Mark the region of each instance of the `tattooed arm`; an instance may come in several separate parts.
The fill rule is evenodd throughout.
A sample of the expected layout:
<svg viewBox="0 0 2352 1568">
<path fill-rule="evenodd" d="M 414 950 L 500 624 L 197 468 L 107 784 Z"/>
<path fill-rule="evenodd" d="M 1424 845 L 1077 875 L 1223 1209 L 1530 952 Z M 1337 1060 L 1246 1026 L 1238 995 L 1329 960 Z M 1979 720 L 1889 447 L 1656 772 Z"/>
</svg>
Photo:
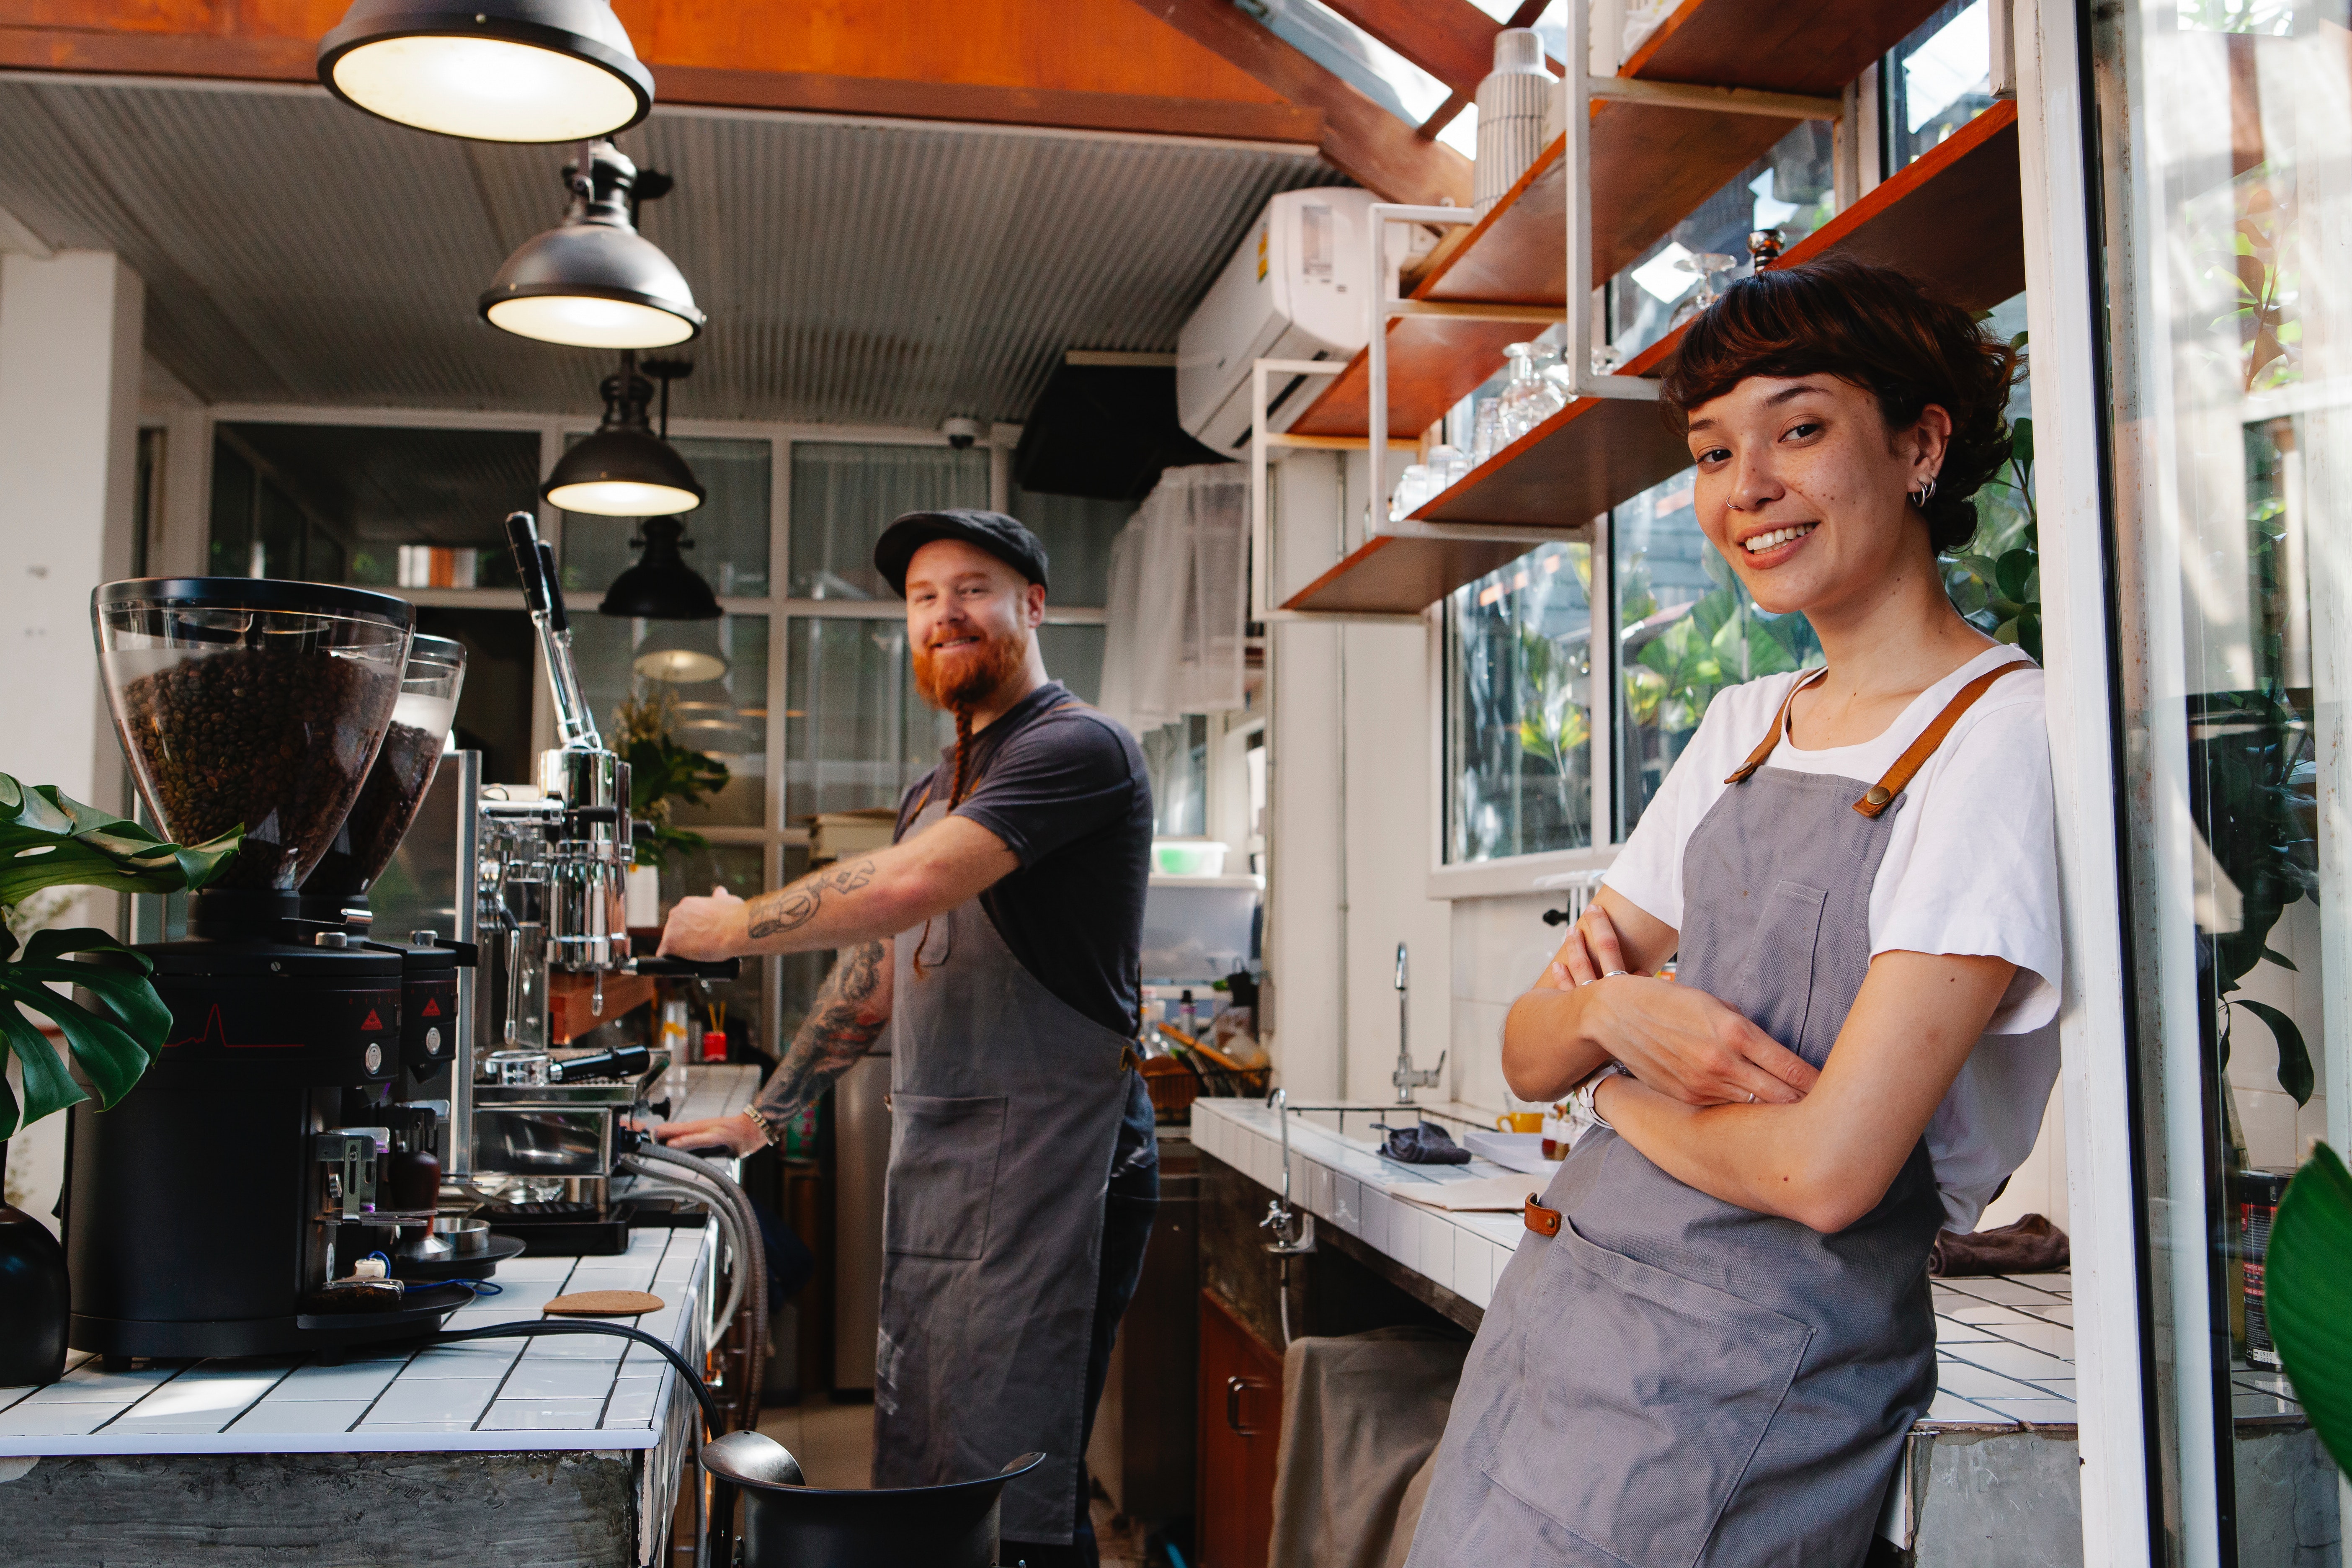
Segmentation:
<svg viewBox="0 0 2352 1568">
<path fill-rule="evenodd" d="M 826 977 L 783 1058 L 752 1102 L 768 1122 L 778 1127 L 810 1102 L 870 1048 L 891 1016 L 895 942 L 885 937 L 844 951 Z M 690 1147 L 724 1144 L 741 1155 L 757 1149 L 763 1141 L 758 1125 L 746 1114 L 663 1124 L 657 1134 L 666 1145 Z"/>
<path fill-rule="evenodd" d="M 845 948 L 906 931 L 969 900 L 1017 868 L 1019 860 L 994 833 L 966 817 L 950 816 L 888 848 L 829 866 L 747 902 L 718 889 L 711 897 L 681 899 L 667 920 L 660 953 L 704 961 L 754 954 Z"/>
</svg>

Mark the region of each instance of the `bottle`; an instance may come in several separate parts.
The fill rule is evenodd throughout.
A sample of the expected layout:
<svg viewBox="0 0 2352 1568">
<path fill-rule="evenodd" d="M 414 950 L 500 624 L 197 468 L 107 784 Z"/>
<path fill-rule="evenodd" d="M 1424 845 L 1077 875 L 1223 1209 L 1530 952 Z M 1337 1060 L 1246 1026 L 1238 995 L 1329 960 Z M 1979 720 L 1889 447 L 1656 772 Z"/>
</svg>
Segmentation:
<svg viewBox="0 0 2352 1568">
<path fill-rule="evenodd" d="M 1188 988 L 1181 992 L 1180 1001 L 1180 1030 L 1189 1037 L 1198 1038 L 1197 1009 L 1192 992 Z"/>
<path fill-rule="evenodd" d="M 706 1029 L 701 1036 L 700 1060 L 706 1063 L 723 1062 L 728 1059 L 728 1039 L 724 1032 L 715 1029 Z"/>
<path fill-rule="evenodd" d="M 1531 429 L 1537 421 L 1527 417 L 1526 403 L 1541 374 L 1534 362 L 1538 348 L 1531 342 L 1507 345 L 1505 352 L 1508 367 L 1507 381 L 1498 399 L 1500 405 L 1496 439 L 1497 447 L 1507 447 Z"/>
<path fill-rule="evenodd" d="M 1498 438 L 1499 397 L 1488 396 L 1478 399 L 1475 405 L 1470 460 L 1473 467 L 1483 465 L 1491 458 L 1501 444 Z"/>
<path fill-rule="evenodd" d="M 1569 1148 L 1566 1120 L 1566 1109 L 1564 1103 L 1555 1103 L 1545 1110 L 1541 1129 L 1541 1154 L 1546 1161 L 1565 1159 Z"/>
</svg>

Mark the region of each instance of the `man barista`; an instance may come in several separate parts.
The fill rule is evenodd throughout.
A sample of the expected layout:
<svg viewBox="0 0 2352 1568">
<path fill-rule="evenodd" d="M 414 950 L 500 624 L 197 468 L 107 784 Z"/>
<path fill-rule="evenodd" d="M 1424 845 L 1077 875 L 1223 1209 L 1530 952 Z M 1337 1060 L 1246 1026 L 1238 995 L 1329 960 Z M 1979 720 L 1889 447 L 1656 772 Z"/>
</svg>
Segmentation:
<svg viewBox="0 0 2352 1568">
<path fill-rule="evenodd" d="M 992 511 L 947 510 L 899 517 L 876 544 L 876 568 L 905 598 L 917 690 L 956 720 L 957 741 L 902 799 L 892 847 L 840 862 L 746 902 L 724 892 L 682 900 L 669 917 L 660 951 L 698 960 L 837 948 L 839 956 L 779 1067 L 742 1114 L 662 1127 L 665 1142 L 758 1147 L 894 1026 L 884 1267 L 877 1361 L 875 1485 L 914 1486 L 977 1478 L 1033 1449 L 1048 1458 L 1003 1494 L 1004 1562 L 1096 1564 L 1082 1460 L 1118 1321 L 1135 1289 L 1157 1199 L 1157 1152 L 1150 1099 L 1135 1063 L 1140 937 L 1153 816 L 1148 776 L 1135 739 L 1046 676 L 1036 640 L 1048 587 L 1046 552 L 1018 521 Z"/>
</svg>

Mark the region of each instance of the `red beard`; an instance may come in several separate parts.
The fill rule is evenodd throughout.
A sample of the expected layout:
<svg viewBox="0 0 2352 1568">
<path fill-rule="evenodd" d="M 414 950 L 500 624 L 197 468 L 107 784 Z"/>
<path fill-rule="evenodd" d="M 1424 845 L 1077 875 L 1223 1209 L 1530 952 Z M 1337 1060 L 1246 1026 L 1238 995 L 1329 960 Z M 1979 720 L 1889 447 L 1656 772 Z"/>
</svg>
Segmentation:
<svg viewBox="0 0 2352 1568">
<path fill-rule="evenodd" d="M 983 633 L 977 648 L 959 649 L 946 660 L 944 668 L 929 647 L 913 648 L 913 675 L 918 693 L 929 706 L 950 712 L 966 710 L 980 704 L 1020 674 L 1026 663 L 1026 639 L 1020 632 L 993 636 Z"/>
</svg>

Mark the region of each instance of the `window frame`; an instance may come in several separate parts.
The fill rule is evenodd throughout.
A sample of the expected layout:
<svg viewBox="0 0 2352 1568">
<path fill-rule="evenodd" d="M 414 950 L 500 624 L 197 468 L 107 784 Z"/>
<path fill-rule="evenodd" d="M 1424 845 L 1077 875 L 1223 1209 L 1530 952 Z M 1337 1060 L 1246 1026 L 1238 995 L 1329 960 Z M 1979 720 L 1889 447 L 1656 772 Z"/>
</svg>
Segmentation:
<svg viewBox="0 0 2352 1568">
<path fill-rule="evenodd" d="M 171 437 L 149 562 L 156 574 L 204 575 L 210 536 L 209 496 L 216 424 L 248 423 L 532 432 L 538 436 L 542 482 L 570 439 L 595 429 L 593 414 L 224 403 L 142 421 L 168 427 Z M 854 425 L 674 418 L 668 431 L 676 437 L 767 442 L 770 447 L 769 595 L 720 597 L 727 615 L 764 616 L 769 624 L 767 681 L 772 705 L 780 709 L 788 677 L 789 620 L 801 617 L 886 619 L 903 613 L 902 600 L 793 599 L 782 592 L 791 575 L 791 465 L 795 443 L 924 447 L 950 445 L 940 431 Z M 697 827 L 713 846 L 759 847 L 766 885 L 780 886 L 789 849 L 807 847 L 809 832 L 784 820 L 785 723 L 771 722 L 767 727 L 767 781 L 761 825 Z M 524 610 L 518 588 L 379 588 L 419 606 Z M 1022 427 L 1000 423 L 989 431 L 990 506 L 1003 510 L 1012 490 L 1011 458 Z M 534 752 L 555 744 L 553 707 L 543 658 L 534 653 L 530 748 Z M 761 959 L 767 970 L 761 1037 L 782 1050 L 782 958 Z M 1102 625 L 1104 606 L 1048 604 L 1047 625 Z M 536 507 L 540 534 L 562 559 L 563 512 L 542 500 Z"/>
</svg>

